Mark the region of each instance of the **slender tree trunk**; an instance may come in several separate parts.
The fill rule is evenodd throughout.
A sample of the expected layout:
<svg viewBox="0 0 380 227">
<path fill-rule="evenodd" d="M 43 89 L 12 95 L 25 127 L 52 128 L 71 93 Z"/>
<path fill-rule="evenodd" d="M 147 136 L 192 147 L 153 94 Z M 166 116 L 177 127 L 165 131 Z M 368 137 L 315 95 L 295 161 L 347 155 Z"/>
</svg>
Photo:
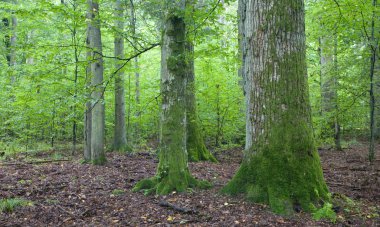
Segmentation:
<svg viewBox="0 0 380 227">
<path fill-rule="evenodd" d="M 378 140 L 380 140 L 380 49 L 378 46 L 377 51 L 377 57 L 375 62 L 374 71 L 374 87 L 375 105 L 375 138 Z"/>
<path fill-rule="evenodd" d="M 115 67 L 118 71 L 115 76 L 115 119 L 114 138 L 114 142 L 113 149 L 120 152 L 131 151 L 127 145 L 126 119 L 125 121 L 126 115 L 125 92 L 124 71 L 121 69 L 122 65 L 118 59 L 115 59 Z M 114 45 L 114 53 L 116 58 L 120 58 L 124 58 L 124 38 L 122 34 L 124 30 L 124 26 L 123 19 L 124 19 L 123 6 L 121 0 L 117 0 L 115 6 L 115 19 L 116 17 L 115 26 L 118 30 L 115 32 Z"/>
<path fill-rule="evenodd" d="M 323 131 L 322 137 L 325 139 L 334 138 L 336 149 L 340 150 L 340 133 L 338 119 L 338 108 L 337 85 L 337 45 L 336 41 L 337 37 L 333 38 L 330 36 L 326 37 L 320 37 L 320 54 L 321 76 L 321 98 L 322 96 L 321 108 L 323 117 L 325 120 L 323 126 Z"/>
<path fill-rule="evenodd" d="M 136 142 L 138 142 L 137 139 L 140 138 L 140 120 L 141 122 L 140 113 L 140 80 L 139 65 L 139 61 L 138 57 L 135 57 L 134 60 L 135 80 L 135 102 L 137 107 L 137 111 L 135 113 L 136 122 L 134 124 L 134 137 Z M 137 47 L 136 27 L 136 17 L 135 12 L 134 1 L 130 0 L 131 8 L 131 13 L 130 18 L 131 16 L 131 24 L 133 40 L 133 46 Z"/>
<path fill-rule="evenodd" d="M 29 44 L 33 43 L 33 40 L 34 30 L 30 30 L 32 31 L 28 31 L 27 34 L 27 39 L 26 43 Z M 25 60 L 25 63 L 31 65 L 35 64 L 34 63 L 34 58 L 31 56 L 27 56 Z"/>
<path fill-rule="evenodd" d="M 307 211 L 313 211 L 313 207 L 321 200 L 328 201 L 328 190 L 324 180 L 319 158 L 314 143 L 307 80 L 304 13 L 304 0 L 239 0 L 239 6 L 241 41 L 242 73 L 246 83 L 247 123 L 247 143 L 244 160 L 236 174 L 223 191 L 232 194 L 244 193 L 250 200 L 269 204 L 274 212 L 284 214 L 291 214 L 295 206 L 301 207 Z"/>
<path fill-rule="evenodd" d="M 77 90 L 79 68 L 78 70 L 79 64 L 79 56 L 77 30 L 77 18 L 75 13 L 74 16 L 73 20 L 72 37 L 72 43 L 74 47 L 74 58 L 75 62 L 74 71 L 74 81 L 73 79 L 74 85 L 73 103 L 72 110 L 73 114 L 72 131 L 72 155 L 74 155 L 76 151 L 77 137 L 77 122 L 76 111 L 77 95 L 78 91 Z M 77 4 L 76 0 L 72 1 L 73 11 L 76 12 L 77 10 Z"/>
<path fill-rule="evenodd" d="M 341 140 L 340 119 L 339 114 L 340 116 L 339 103 L 338 97 L 338 93 L 339 79 L 338 81 L 339 76 L 338 55 L 338 38 L 335 34 L 334 43 L 334 82 L 333 80 L 334 86 L 334 94 L 335 98 L 334 115 L 334 132 L 335 148 L 340 151 L 342 150 L 341 144 Z"/>
<path fill-rule="evenodd" d="M 9 52 L 11 40 L 9 35 L 8 32 L 8 30 L 5 34 L 4 39 L 4 45 L 6 49 L 6 57 L 8 65 L 9 67 L 10 65 L 11 59 L 10 54 L 10 50 Z M 7 18 L 3 18 L 2 21 L 3 25 L 6 30 L 10 29 L 9 28 L 9 19 Z"/>
<path fill-rule="evenodd" d="M 91 7 L 91 21 L 90 19 L 91 27 L 91 34 L 90 42 L 92 50 L 92 56 L 91 73 L 92 77 L 91 84 L 92 92 L 91 96 L 92 100 L 92 105 L 91 116 L 92 120 L 91 125 L 91 160 L 93 164 L 101 165 L 105 163 L 106 159 L 104 151 L 105 127 L 105 110 L 104 101 L 103 70 L 102 45 L 100 27 L 99 8 L 99 0 L 88 0 Z"/>
<path fill-rule="evenodd" d="M 84 118 L 84 159 L 87 163 L 91 161 L 91 137 L 92 115 L 91 92 L 91 81 L 92 75 L 91 71 L 92 57 L 91 40 L 92 34 L 92 26 L 90 22 L 87 22 L 87 28 L 86 47 L 87 45 L 86 57 L 88 62 L 86 68 L 86 100 Z M 87 12 L 87 19 L 91 21 L 92 7 L 92 2 L 93 1 L 89 0 L 87 2 L 88 7 Z"/>
<path fill-rule="evenodd" d="M 374 86 L 376 81 L 375 76 L 375 68 L 377 57 L 377 50 L 379 46 L 378 42 L 379 42 L 375 36 L 375 20 L 377 17 L 375 13 L 375 9 L 377 6 L 377 0 L 373 0 L 372 2 L 373 8 L 373 12 L 371 26 L 371 30 L 370 45 L 369 45 L 371 53 L 370 66 L 370 76 L 369 74 L 370 80 L 370 137 L 369 156 L 369 160 L 372 164 L 375 158 L 375 137 L 376 131 L 375 112 L 376 102 L 375 95 L 375 90 Z"/>
<path fill-rule="evenodd" d="M 205 187 L 210 185 L 205 182 L 200 182 L 191 176 L 188 166 L 188 157 L 186 145 L 186 128 L 187 124 L 186 113 L 186 69 L 188 66 L 185 55 L 186 51 L 186 29 L 183 10 L 185 9 L 185 1 L 179 1 L 172 0 L 167 2 L 170 7 L 164 22 L 164 30 L 162 40 L 161 69 L 161 82 L 162 104 L 160 138 L 159 163 L 156 176 L 152 178 L 140 181 L 134 188 L 135 191 L 145 189 L 152 193 L 163 194 L 167 194 L 173 191 L 183 192 L 190 187 Z"/>
<path fill-rule="evenodd" d="M 196 95 L 195 81 L 194 58 L 194 49 L 193 42 L 188 35 L 185 50 L 186 51 L 185 55 L 187 59 L 187 67 L 186 78 L 187 82 L 186 91 L 186 97 L 187 131 L 187 148 L 189 161 L 210 161 L 215 162 L 217 161 L 210 151 L 206 148 L 198 121 Z M 187 17 L 186 22 L 191 25 L 187 26 L 186 24 L 187 31 L 191 26 L 192 14 L 194 7 L 194 0 L 188 0 L 187 11 L 188 13 L 184 15 Z M 186 32 L 189 33 L 189 31 Z"/>
</svg>

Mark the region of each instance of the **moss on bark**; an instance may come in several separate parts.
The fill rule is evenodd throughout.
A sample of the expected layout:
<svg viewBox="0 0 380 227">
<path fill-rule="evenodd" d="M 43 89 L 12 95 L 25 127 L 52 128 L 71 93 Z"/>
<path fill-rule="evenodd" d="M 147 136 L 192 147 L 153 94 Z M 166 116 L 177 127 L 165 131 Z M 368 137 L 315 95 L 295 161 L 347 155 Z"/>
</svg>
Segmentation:
<svg viewBox="0 0 380 227">
<path fill-rule="evenodd" d="M 294 206 L 300 206 L 306 211 L 310 212 L 315 210 L 315 206 L 319 206 L 324 202 L 330 201 L 328 189 L 324 181 L 318 153 L 313 145 L 311 129 L 307 127 L 307 124 L 289 121 L 289 123 L 281 123 L 273 128 L 273 135 L 267 140 L 271 142 L 262 147 L 262 152 L 256 154 L 245 160 L 232 180 L 223 188 L 222 192 L 233 195 L 245 194 L 248 199 L 254 202 L 269 204 L 272 210 L 277 213 L 287 215 L 292 215 Z"/>
<path fill-rule="evenodd" d="M 161 70 L 161 83 L 162 103 L 160 139 L 159 162 L 156 175 L 151 178 L 145 179 L 137 183 L 132 191 L 138 191 L 142 190 L 147 194 L 167 194 L 173 191 L 183 192 L 190 188 L 206 188 L 212 185 L 205 181 L 200 181 L 191 176 L 188 166 L 187 139 L 187 130 L 186 87 L 186 69 L 188 66 L 185 55 L 186 31 L 184 19 L 182 15 L 170 10 L 167 18 L 165 22 L 162 45 Z"/>
<path fill-rule="evenodd" d="M 186 90 L 186 98 L 187 120 L 187 145 L 188 155 L 189 161 L 195 162 L 202 161 L 206 161 L 217 162 L 216 158 L 212 154 L 206 147 L 204 143 L 203 138 L 197 119 L 196 97 L 195 94 L 196 93 L 195 86 L 194 59 L 194 50 L 193 45 L 191 40 L 187 40 L 186 46 L 185 50 L 186 50 L 187 65 L 186 74 L 187 83 Z"/>
<path fill-rule="evenodd" d="M 91 159 L 91 163 L 94 165 L 104 165 L 107 161 L 106 157 L 105 157 L 104 153 L 99 156 L 95 158 L 93 158 Z"/>
<path fill-rule="evenodd" d="M 198 180 L 191 176 L 191 175 L 188 171 L 183 175 L 186 177 L 178 181 L 178 178 L 175 176 L 167 176 L 161 177 L 159 174 L 151 178 L 145 179 L 138 182 L 133 189 L 134 192 L 143 191 L 145 195 L 154 194 L 163 195 L 168 194 L 174 191 L 181 192 L 185 192 L 189 188 L 199 188 L 203 189 L 210 188 L 211 184 L 206 181 L 202 181 Z"/>
<path fill-rule="evenodd" d="M 212 154 L 206 147 L 200 134 L 200 133 L 197 128 L 198 128 L 197 122 L 190 122 L 189 121 L 187 130 L 188 132 L 187 144 L 188 154 L 189 161 L 194 162 L 202 161 L 206 161 L 217 162 L 217 160 Z"/>
<path fill-rule="evenodd" d="M 315 207 L 330 201 L 328 189 L 325 183 L 319 157 L 314 144 L 307 79 L 307 70 L 305 58 L 304 7 L 302 0 L 278 0 L 259 1 L 239 0 L 240 24 L 242 60 L 242 73 L 246 83 L 245 87 L 247 108 L 247 149 L 242 165 L 232 180 L 223 188 L 222 192 L 234 195 L 243 193 L 251 201 L 269 204 L 273 211 L 280 214 L 289 215 L 293 213 L 293 208 L 301 206 L 305 211 L 315 211 Z"/>
</svg>

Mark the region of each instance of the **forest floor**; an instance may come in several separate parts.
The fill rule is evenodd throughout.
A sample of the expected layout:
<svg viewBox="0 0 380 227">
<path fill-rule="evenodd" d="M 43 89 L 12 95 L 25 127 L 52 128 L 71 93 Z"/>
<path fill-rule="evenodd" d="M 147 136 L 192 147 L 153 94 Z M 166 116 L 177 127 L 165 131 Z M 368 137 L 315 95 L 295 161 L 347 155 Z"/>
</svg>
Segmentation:
<svg viewBox="0 0 380 227">
<path fill-rule="evenodd" d="M 330 226 L 380 226 L 380 146 L 377 147 L 377 161 L 372 167 L 367 161 L 367 146 L 356 145 L 343 151 L 319 150 L 326 180 L 330 190 L 335 195 L 344 194 L 353 200 L 350 207 L 338 210 L 336 224 L 326 220 L 315 221 L 310 214 L 300 212 L 291 217 L 283 217 L 272 213 L 267 206 L 248 202 L 241 197 L 231 197 L 219 194 L 219 190 L 231 179 L 238 167 L 242 157 L 241 149 L 233 149 L 216 153 L 219 163 L 193 163 L 189 165 L 193 175 L 201 179 L 207 179 L 213 183 L 214 187 L 208 190 L 196 190 L 185 193 L 174 193 L 167 196 L 146 196 L 141 193 L 134 193 L 130 191 L 137 181 L 154 175 L 158 160 L 153 154 L 145 153 L 126 155 L 115 153 L 107 153 L 108 163 L 104 166 L 95 166 L 80 163 L 79 157 L 71 157 L 60 154 L 59 158 L 73 159 L 68 161 L 46 162 L 41 160 L 51 159 L 54 151 L 33 154 L 23 153 L 0 162 L 0 198 L 21 198 L 31 201 L 28 205 L 16 208 L 11 212 L 0 212 L 0 226 L 141 226 L 178 224 L 202 226 Z"/>
</svg>

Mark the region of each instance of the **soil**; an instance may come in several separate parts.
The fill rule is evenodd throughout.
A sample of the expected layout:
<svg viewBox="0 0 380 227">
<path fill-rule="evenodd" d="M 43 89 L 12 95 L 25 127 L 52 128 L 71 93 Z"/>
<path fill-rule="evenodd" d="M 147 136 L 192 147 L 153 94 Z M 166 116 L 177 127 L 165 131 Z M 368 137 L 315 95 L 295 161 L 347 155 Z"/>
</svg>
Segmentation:
<svg viewBox="0 0 380 227">
<path fill-rule="evenodd" d="M 167 196 L 146 196 L 142 193 L 130 192 L 137 181 L 154 175 L 158 161 L 154 154 L 144 153 L 129 155 L 114 153 L 107 153 L 108 163 L 104 166 L 96 166 L 80 163 L 80 157 L 66 157 L 73 159 L 54 162 L 36 161 L 34 160 L 45 160 L 53 156 L 51 152 L 37 153 L 31 157 L 28 153 L 21 154 L 0 163 L 0 198 L 22 198 L 32 201 L 33 205 L 16 208 L 13 212 L 0 212 L 0 226 L 162 226 L 173 225 L 218 226 L 380 226 L 380 146 L 377 147 L 377 159 L 373 165 L 369 165 L 367 158 L 367 145 L 357 145 L 343 151 L 319 150 L 326 180 L 331 192 L 335 195 L 346 195 L 355 202 L 350 208 L 336 207 L 338 220 L 334 223 L 327 220 L 315 221 L 310 214 L 300 212 L 291 217 L 285 217 L 271 213 L 266 205 L 250 203 L 242 197 L 231 197 L 219 194 L 219 190 L 232 178 L 242 159 L 242 151 L 238 148 L 216 153 L 219 163 L 189 163 L 190 170 L 197 178 L 210 180 L 215 186 L 208 190 L 190 190 L 186 193 L 173 193 Z M 59 158 L 66 158 L 62 153 Z"/>
</svg>

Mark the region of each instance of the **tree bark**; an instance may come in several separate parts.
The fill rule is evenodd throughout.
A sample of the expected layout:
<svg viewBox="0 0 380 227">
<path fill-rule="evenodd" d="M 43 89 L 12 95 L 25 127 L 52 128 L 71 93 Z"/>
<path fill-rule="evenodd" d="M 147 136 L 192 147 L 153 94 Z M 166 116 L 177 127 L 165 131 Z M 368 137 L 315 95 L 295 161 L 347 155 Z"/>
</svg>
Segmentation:
<svg viewBox="0 0 380 227">
<path fill-rule="evenodd" d="M 374 111 L 375 119 L 375 137 L 378 141 L 380 138 L 380 49 L 378 46 L 377 51 L 377 57 L 375 62 L 374 71 L 374 85 L 375 105 L 375 113 Z"/>
<path fill-rule="evenodd" d="M 91 47 L 92 27 L 90 22 L 87 22 L 87 31 L 86 44 L 87 48 L 86 55 L 88 63 L 87 62 L 86 73 L 86 94 L 87 92 L 86 98 L 87 98 L 85 106 L 84 123 L 84 159 L 87 163 L 91 161 L 91 134 L 92 114 L 91 93 L 91 89 L 90 91 L 91 83 L 91 76 L 92 78 L 91 68 L 92 54 Z M 92 5 L 91 0 L 88 0 L 88 6 L 87 19 L 89 20 L 91 19 Z"/>
<path fill-rule="evenodd" d="M 375 158 L 375 146 L 376 124 L 375 113 L 376 109 L 376 93 L 375 95 L 376 90 L 375 86 L 377 81 L 377 78 L 375 78 L 375 67 L 377 59 L 377 50 L 379 46 L 378 42 L 380 41 L 375 37 L 375 21 L 377 17 L 376 14 L 375 10 L 377 6 L 377 0 L 373 0 L 372 3 L 373 8 L 371 26 L 371 32 L 370 43 L 369 47 L 371 52 L 370 65 L 370 76 L 369 74 L 370 82 L 370 137 L 369 156 L 369 160 L 372 164 Z"/>
<path fill-rule="evenodd" d="M 307 211 L 313 211 L 313 206 L 321 200 L 328 201 L 328 190 L 324 180 L 318 153 L 314 145 L 308 89 L 306 64 L 304 10 L 303 0 L 240 0 L 239 5 L 241 41 L 242 73 L 245 83 L 247 111 L 247 141 L 244 159 L 239 170 L 223 191 L 230 194 L 244 193 L 249 200 L 269 204 L 274 212 L 282 214 L 292 214 L 294 206 L 301 207 Z"/>
<path fill-rule="evenodd" d="M 162 38 L 161 71 L 161 84 L 162 104 L 160 138 L 159 163 L 156 176 L 149 179 L 143 180 L 136 184 L 134 191 L 146 189 L 146 193 L 167 194 L 173 191 L 181 192 L 190 187 L 206 187 L 210 185 L 206 182 L 201 182 L 192 177 L 188 168 L 188 156 L 186 146 L 186 128 L 187 124 L 186 113 L 186 71 L 187 63 L 185 54 L 186 38 L 186 28 L 183 13 L 185 6 L 185 1 L 179 1 L 172 0 L 167 2 L 169 7 L 167 15 L 164 22 L 164 30 Z"/>
<path fill-rule="evenodd" d="M 187 131 L 187 145 L 188 155 L 189 161 L 210 161 L 215 162 L 217 161 L 211 153 L 206 147 L 204 143 L 202 134 L 200 128 L 198 124 L 197 107 L 195 92 L 196 92 L 195 85 L 194 55 L 194 49 L 193 42 L 188 35 L 185 50 L 185 55 L 187 59 L 187 67 L 186 78 L 187 82 L 186 91 L 186 97 Z M 194 4 L 194 0 L 188 0 L 187 11 L 188 13 L 184 15 L 188 18 L 185 21 L 189 23 L 192 19 L 191 13 L 193 12 Z M 185 27 L 189 30 L 190 25 Z M 185 32 L 189 34 L 189 31 Z"/>
<path fill-rule="evenodd" d="M 139 62 L 139 58 L 135 56 L 134 61 L 135 81 L 135 102 L 137 107 L 138 107 L 136 112 L 135 115 L 136 120 L 134 124 L 134 133 L 133 137 L 135 138 L 133 142 L 137 142 L 138 138 L 140 138 L 140 123 L 141 119 L 140 108 L 140 83 Z M 133 44 L 135 48 L 137 46 L 136 27 L 136 18 L 134 2 L 133 0 L 130 0 L 131 7 L 130 12 L 130 17 L 133 40 Z"/>
<path fill-rule="evenodd" d="M 113 150 L 121 152 L 131 151 L 127 144 L 126 120 L 125 122 L 126 113 L 125 94 L 124 74 L 123 70 L 119 70 L 122 66 L 119 59 L 115 59 L 115 67 L 117 71 L 115 77 L 115 120 L 114 137 L 114 141 Z M 115 19 L 116 17 L 115 26 L 118 30 L 115 32 L 114 45 L 114 53 L 116 58 L 120 58 L 124 58 L 124 38 L 122 34 L 124 27 L 123 18 L 124 20 L 123 6 L 121 0 L 117 0 L 115 4 Z"/>
<path fill-rule="evenodd" d="M 103 70 L 102 45 L 100 27 L 99 10 L 99 0 L 90 0 L 87 2 L 91 3 L 91 19 L 90 21 L 92 29 L 91 30 L 91 35 L 90 42 L 92 50 L 92 57 L 91 72 L 92 78 L 91 82 L 92 94 L 91 93 L 92 102 L 91 119 L 92 117 L 91 130 L 91 161 L 93 164 L 100 165 L 104 164 L 106 161 L 104 150 L 105 126 L 105 114 L 104 99 Z"/>
</svg>

